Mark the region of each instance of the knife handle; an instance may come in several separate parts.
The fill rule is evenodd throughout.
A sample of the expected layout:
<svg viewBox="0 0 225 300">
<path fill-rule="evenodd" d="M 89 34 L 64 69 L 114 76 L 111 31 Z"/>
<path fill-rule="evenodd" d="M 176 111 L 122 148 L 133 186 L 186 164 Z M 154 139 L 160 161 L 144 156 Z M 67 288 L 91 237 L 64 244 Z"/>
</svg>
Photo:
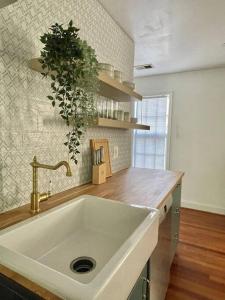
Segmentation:
<svg viewBox="0 0 225 300">
<path fill-rule="evenodd" d="M 102 145 L 100 148 L 100 162 L 102 163 L 104 159 L 104 148 Z"/>
</svg>

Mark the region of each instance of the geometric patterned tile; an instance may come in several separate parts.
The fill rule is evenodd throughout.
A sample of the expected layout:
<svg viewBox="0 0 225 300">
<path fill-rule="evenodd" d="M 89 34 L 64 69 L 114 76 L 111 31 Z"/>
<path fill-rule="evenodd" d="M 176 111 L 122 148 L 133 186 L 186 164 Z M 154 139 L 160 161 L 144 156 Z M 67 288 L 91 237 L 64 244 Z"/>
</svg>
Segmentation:
<svg viewBox="0 0 225 300">
<path fill-rule="evenodd" d="M 49 80 L 43 80 L 41 75 L 29 69 L 27 65 L 28 59 L 39 56 L 40 50 L 42 46 L 39 40 L 40 35 L 47 31 L 50 25 L 56 22 L 67 24 L 72 18 L 76 26 L 80 28 L 80 34 L 96 51 L 99 61 L 113 64 L 118 69 L 124 73 L 124 80 L 132 80 L 133 72 L 134 46 L 133 42 L 106 12 L 97 0 L 66 0 L 62 1 L 44 0 L 20 0 L 14 4 L 0 10 L 0 212 L 28 203 L 31 190 L 31 168 L 29 164 L 35 154 L 43 162 L 53 164 L 61 160 L 68 159 L 67 148 L 63 145 L 67 128 L 62 123 L 46 98 L 49 92 Z M 49 179 L 52 180 L 53 193 L 61 191 L 84 183 L 90 180 L 91 172 L 91 164 L 89 142 L 91 138 L 109 138 L 111 158 L 114 145 L 119 146 L 119 158 L 115 160 L 112 157 L 112 168 L 114 172 L 129 166 L 131 157 L 131 132 L 117 129 L 92 128 L 87 131 L 82 144 L 79 164 L 75 167 L 72 161 L 73 177 L 69 178 L 65 176 L 63 168 L 54 172 L 40 169 L 40 190 L 48 190 Z M 130 110 L 129 104 L 123 104 L 124 110 Z"/>
</svg>

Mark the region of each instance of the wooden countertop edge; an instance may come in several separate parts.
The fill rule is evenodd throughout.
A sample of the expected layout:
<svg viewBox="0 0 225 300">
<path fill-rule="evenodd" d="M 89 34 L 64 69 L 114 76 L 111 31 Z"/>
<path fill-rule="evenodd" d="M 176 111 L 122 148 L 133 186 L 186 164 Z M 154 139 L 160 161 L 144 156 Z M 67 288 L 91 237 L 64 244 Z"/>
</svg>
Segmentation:
<svg viewBox="0 0 225 300">
<path fill-rule="evenodd" d="M 158 198 L 160 198 L 162 194 L 162 198 L 162 199 L 156 207 L 156 208 L 160 209 L 159 208 L 163 206 L 167 198 L 175 189 L 177 185 L 177 184 L 181 183 L 182 179 L 184 175 L 184 172 L 179 172 L 179 176 L 176 182 L 176 183 L 165 195 L 165 192 L 163 197 L 162 193 Z"/>
<path fill-rule="evenodd" d="M 90 184 L 92 183 L 88 183 L 83 185 L 75 187 L 65 191 L 58 193 L 54 195 L 47 201 L 45 201 L 40 204 L 41 212 L 44 212 L 48 210 L 66 202 L 76 197 L 89 193 L 97 188 L 96 185 Z M 35 216 L 29 211 L 30 203 L 13 209 L 6 212 L 0 213 L 0 230 L 16 224 L 29 218 Z M 155 202 L 159 203 L 153 207 L 157 208 L 161 207 L 169 194 L 175 189 L 177 183 L 180 182 L 185 173 L 181 172 L 175 172 L 177 175 L 177 179 L 175 184 L 165 193 L 165 191 L 160 194 Z M 113 176 L 119 174 L 125 170 L 123 170 L 114 174 Z"/>
<path fill-rule="evenodd" d="M 83 185 L 64 191 L 54 195 L 47 201 L 41 203 L 41 211 L 43 212 L 55 207 L 68 201 L 73 199 L 75 197 L 90 193 L 93 190 L 97 188 L 96 185 L 90 184 L 92 183 L 88 183 Z M 63 300 L 60 298 L 41 286 L 33 282 L 27 278 L 12 270 L 0 264 L 0 273 L 15 281 L 19 284 L 30 290 L 38 295 L 44 299 L 49 300 Z M 22 206 L 0 214 L 0 230 L 4 229 L 10 226 L 25 220 L 33 216 L 33 215 L 29 210 L 30 203 Z M 176 180 L 175 180 L 173 185 L 166 193 L 162 191 L 155 202 L 160 201 L 155 207 L 157 208 L 161 207 L 164 203 L 169 194 L 176 188 L 177 184 L 181 181 L 184 174 L 183 172 L 174 172 L 177 176 Z M 125 170 L 123 170 L 114 174 L 113 176 L 118 175 Z"/>
</svg>

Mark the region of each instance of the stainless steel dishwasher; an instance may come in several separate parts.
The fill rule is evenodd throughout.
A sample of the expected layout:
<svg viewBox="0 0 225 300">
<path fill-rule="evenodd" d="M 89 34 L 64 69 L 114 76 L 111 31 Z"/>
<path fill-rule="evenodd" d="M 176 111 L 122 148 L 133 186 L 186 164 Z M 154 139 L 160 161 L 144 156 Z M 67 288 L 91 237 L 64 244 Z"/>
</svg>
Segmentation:
<svg viewBox="0 0 225 300">
<path fill-rule="evenodd" d="M 164 300 L 166 295 L 170 277 L 171 258 L 172 234 L 171 232 L 172 228 L 172 204 L 173 200 L 172 195 L 169 195 L 163 205 L 160 209 L 160 219 L 159 232 L 158 243 L 150 259 L 150 276 L 151 280 L 150 289 L 150 300 Z"/>
</svg>

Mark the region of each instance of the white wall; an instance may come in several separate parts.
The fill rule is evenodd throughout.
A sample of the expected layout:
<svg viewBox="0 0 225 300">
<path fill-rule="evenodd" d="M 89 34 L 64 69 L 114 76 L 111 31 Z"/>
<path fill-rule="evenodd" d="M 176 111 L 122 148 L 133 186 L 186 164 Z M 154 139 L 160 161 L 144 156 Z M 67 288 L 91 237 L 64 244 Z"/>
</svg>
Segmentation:
<svg viewBox="0 0 225 300">
<path fill-rule="evenodd" d="M 214 212 L 225 214 L 225 68 L 219 68 L 217 69 L 205 70 L 164 75 L 145 77 L 136 79 L 137 88 L 143 95 L 148 96 L 165 93 L 172 92 L 173 96 L 172 129 L 170 156 L 170 169 L 175 170 L 181 170 L 185 172 L 185 176 L 183 182 L 182 205 L 187 207 Z"/>
</svg>

